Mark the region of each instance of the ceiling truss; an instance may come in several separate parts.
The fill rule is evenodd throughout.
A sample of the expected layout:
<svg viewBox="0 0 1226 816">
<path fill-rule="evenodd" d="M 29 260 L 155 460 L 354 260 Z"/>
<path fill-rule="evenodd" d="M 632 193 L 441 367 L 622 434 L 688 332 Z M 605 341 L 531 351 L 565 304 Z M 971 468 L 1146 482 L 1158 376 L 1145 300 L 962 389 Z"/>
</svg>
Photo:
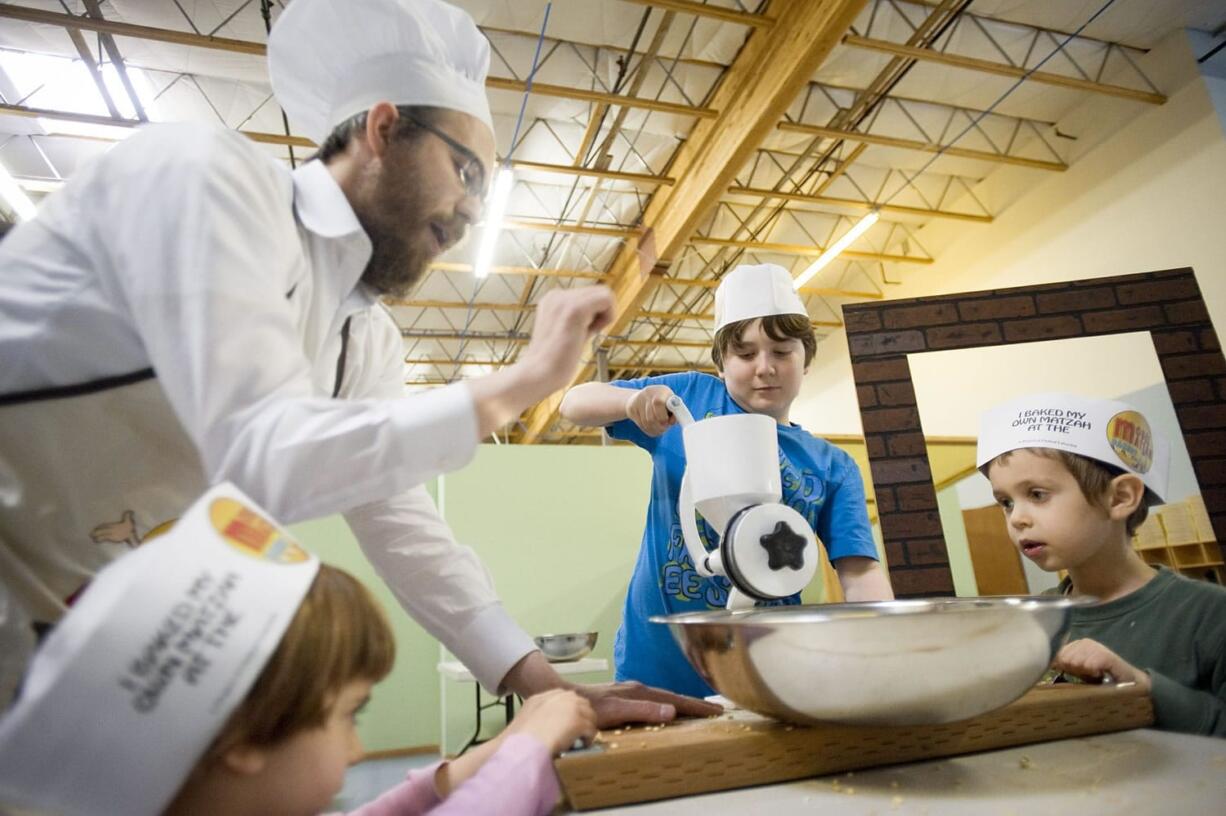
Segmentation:
<svg viewBox="0 0 1226 816">
<path fill-rule="evenodd" d="M 410 385 L 433 386 L 513 362 L 529 334 L 536 301 L 549 289 L 604 282 L 617 296 L 617 319 L 573 381 L 585 381 L 600 368 L 610 377 L 687 370 L 713 371 L 709 358 L 712 293 L 724 273 L 741 260 L 780 263 L 798 273 L 867 210 L 878 210 L 883 219 L 802 293 L 819 338 L 841 326 L 840 303 L 884 297 L 893 276 L 922 270 L 936 259 L 922 246 L 922 227 L 931 220 L 989 224 L 995 215 L 975 194 L 981 180 L 1001 165 L 1042 173 L 1064 171 L 1069 163 L 1053 122 L 906 89 L 906 79 L 917 67 L 1012 80 L 1022 77 L 1060 93 L 1105 95 L 1141 104 L 1162 104 L 1166 98 L 1137 65 L 1143 49 L 972 12 L 970 0 L 606 0 L 624 4 L 638 23 L 628 43 L 546 36 L 530 111 L 514 150 L 517 206 L 508 220 L 491 278 L 476 282 L 463 258 L 439 260 L 410 296 L 387 302 L 403 329 Z M 275 151 L 314 148 L 313 143 L 286 130 L 265 82 L 233 83 L 251 103 L 240 109 L 218 105 L 216 78 L 124 58 L 117 37 L 263 59 L 264 43 L 221 34 L 258 10 L 247 0 L 205 27 L 176 1 L 187 30 L 125 22 L 96 0 L 77 0 L 77 14 L 0 3 L 0 18 L 65 30 L 64 56 L 84 65 L 106 115 L 40 106 L 37 93 L 0 101 L 0 115 L 134 129 L 148 118 L 128 73 L 134 66 L 154 78 L 157 97 L 193 94 L 207 114 Z M 491 96 L 524 93 L 534 31 L 485 26 L 493 52 Z M 520 442 L 596 439 L 557 419 L 558 395 L 523 416 L 511 435 Z M 0 152 L 21 139 L 37 150 L 47 169 L 18 177 L 31 190 L 53 190 L 63 181 L 51 155 L 62 140 L 104 140 L 110 137 L 35 133 L 0 142 Z M 878 60 L 876 75 L 860 83 L 832 81 L 817 75 L 824 58 L 835 49 Z M 728 26 L 742 44 L 729 64 L 704 58 L 695 38 L 711 37 L 712 26 Z M 108 65 L 118 74 L 122 92 L 103 81 Z M 1058 51 L 1040 71 L 1032 71 L 1054 48 Z"/>
</svg>

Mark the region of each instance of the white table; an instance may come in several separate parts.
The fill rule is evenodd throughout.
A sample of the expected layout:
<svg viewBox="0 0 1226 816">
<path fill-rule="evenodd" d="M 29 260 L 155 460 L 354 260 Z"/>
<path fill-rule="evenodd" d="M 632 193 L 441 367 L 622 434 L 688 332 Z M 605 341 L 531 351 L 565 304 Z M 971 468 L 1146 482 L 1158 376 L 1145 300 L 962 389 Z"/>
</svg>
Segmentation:
<svg viewBox="0 0 1226 816">
<path fill-rule="evenodd" d="M 462 753 L 480 740 L 482 710 L 502 704 L 505 708 L 506 723 L 514 717 L 514 693 L 509 693 L 489 703 L 481 704 L 481 687 L 472 674 L 461 662 L 452 660 L 438 662 L 437 669 L 444 682 L 440 683 L 440 752 L 445 752 L 447 743 L 447 717 L 446 694 L 447 680 L 473 683 L 475 688 L 475 715 L 476 723 L 473 737 L 468 740 L 458 753 Z M 608 672 L 608 660 L 601 658 L 584 657 L 576 661 L 554 663 L 550 664 L 559 675 L 575 675 Z"/>
<path fill-rule="evenodd" d="M 855 773 L 585 812 L 589 813 L 660 816 L 710 816 L 714 814 L 769 814 L 820 813 L 842 816 L 1029 816 L 1090 816 L 1094 814 L 1158 814 L 1165 816 L 1226 813 L 1226 740 L 1141 729 L 860 771 Z"/>
</svg>

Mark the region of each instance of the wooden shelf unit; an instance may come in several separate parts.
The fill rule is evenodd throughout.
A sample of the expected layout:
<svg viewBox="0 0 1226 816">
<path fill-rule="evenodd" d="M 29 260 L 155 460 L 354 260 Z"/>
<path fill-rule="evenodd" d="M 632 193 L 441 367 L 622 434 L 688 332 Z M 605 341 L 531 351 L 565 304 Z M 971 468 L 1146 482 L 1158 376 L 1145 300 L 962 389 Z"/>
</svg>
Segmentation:
<svg viewBox="0 0 1226 816">
<path fill-rule="evenodd" d="M 1223 562 L 1221 549 L 1216 541 L 1202 497 L 1198 494 L 1184 501 L 1164 505 L 1155 509 L 1134 536 L 1133 545 L 1147 563 L 1164 566 L 1190 577 L 1226 584 L 1226 566 Z"/>
</svg>

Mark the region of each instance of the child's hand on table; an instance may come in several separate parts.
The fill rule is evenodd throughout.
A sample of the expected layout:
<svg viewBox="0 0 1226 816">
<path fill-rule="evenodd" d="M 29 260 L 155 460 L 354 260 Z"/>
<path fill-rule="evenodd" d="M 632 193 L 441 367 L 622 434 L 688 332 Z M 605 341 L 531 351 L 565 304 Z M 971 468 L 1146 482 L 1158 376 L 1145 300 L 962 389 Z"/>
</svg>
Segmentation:
<svg viewBox="0 0 1226 816">
<path fill-rule="evenodd" d="M 1100 643 L 1090 639 L 1079 639 L 1066 644 L 1058 653 L 1051 667 L 1055 669 L 1086 680 L 1099 681 L 1108 678 L 1116 683 L 1135 682 L 1139 687 L 1148 692 L 1152 684 L 1148 673 L 1133 666 L 1118 655 Z"/>
</svg>

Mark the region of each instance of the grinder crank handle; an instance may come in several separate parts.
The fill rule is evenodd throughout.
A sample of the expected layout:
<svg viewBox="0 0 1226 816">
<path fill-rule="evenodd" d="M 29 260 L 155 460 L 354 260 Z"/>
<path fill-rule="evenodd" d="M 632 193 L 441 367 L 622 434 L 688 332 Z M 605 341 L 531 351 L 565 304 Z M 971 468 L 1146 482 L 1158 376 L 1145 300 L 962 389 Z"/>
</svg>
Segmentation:
<svg viewBox="0 0 1226 816">
<path fill-rule="evenodd" d="M 674 415 L 681 426 L 686 426 L 693 424 L 694 420 L 692 415 L 680 397 L 674 394 L 666 400 L 666 407 L 670 413 Z"/>
</svg>

